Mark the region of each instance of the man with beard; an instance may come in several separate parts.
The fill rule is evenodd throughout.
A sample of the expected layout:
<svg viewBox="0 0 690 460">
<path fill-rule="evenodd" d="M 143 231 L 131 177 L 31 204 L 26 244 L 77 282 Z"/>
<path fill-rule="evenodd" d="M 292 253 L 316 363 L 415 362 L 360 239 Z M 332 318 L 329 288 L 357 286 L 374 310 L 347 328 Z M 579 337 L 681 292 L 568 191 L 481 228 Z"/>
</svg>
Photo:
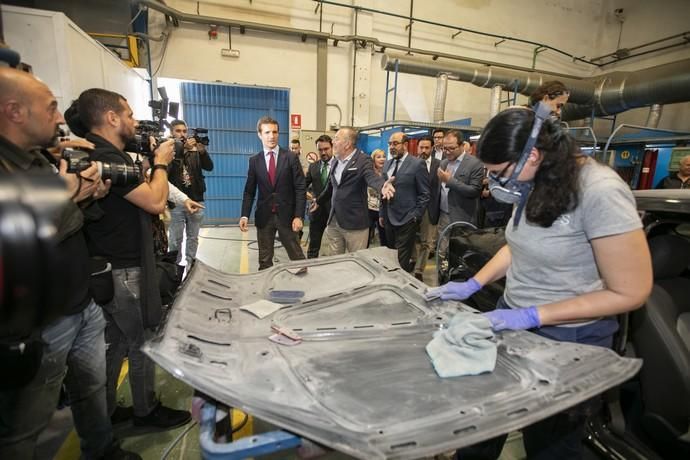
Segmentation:
<svg viewBox="0 0 690 460">
<path fill-rule="evenodd" d="M 320 160 L 309 165 L 305 180 L 307 188 L 311 187 L 311 192 L 314 197 L 318 196 L 324 191 L 328 184 L 328 180 L 333 162 L 332 140 L 330 136 L 323 134 L 316 141 L 316 145 L 320 156 Z M 319 256 L 320 249 L 323 233 L 326 227 L 331 208 L 330 202 L 325 201 L 321 207 L 316 206 L 316 204 L 311 205 L 309 210 L 310 214 L 308 258 L 315 258 Z"/>
<path fill-rule="evenodd" d="M 63 381 L 69 397 L 75 428 L 80 440 L 82 459 L 141 459 L 138 455 L 121 450 L 113 440 L 112 428 L 107 414 L 105 390 L 105 322 L 101 309 L 93 300 L 89 291 L 89 260 L 87 247 L 82 230 L 83 216 L 79 207 L 89 200 L 101 197 L 109 191 L 102 182 L 96 165 L 92 164 L 78 174 L 67 173 L 67 164 L 63 159 L 59 164 L 59 174 L 64 179 L 72 200 L 61 213 L 56 222 L 57 238 L 56 257 L 60 271 L 51 274 L 65 295 L 46 295 L 51 305 L 42 305 L 35 322 L 36 330 L 26 330 L 24 321 L 16 321 L 3 310 L 0 332 L 3 358 L 12 359 L 12 364 L 4 363 L 10 370 L 0 386 L 0 459 L 34 458 L 37 438 L 47 425 L 56 407 Z M 55 146 L 58 125 L 65 122 L 57 106 L 57 100 L 48 87 L 28 73 L 2 67 L 0 76 L 0 171 L 11 174 L 53 174 L 54 169 L 43 154 L 35 149 Z M 34 352 L 38 352 L 37 368 L 27 372 L 26 359 Z M 10 357 L 13 343 L 20 352 L 17 361 Z M 20 313 L 25 319 L 35 314 L 23 306 Z"/>
<path fill-rule="evenodd" d="M 161 315 L 161 299 L 156 276 L 153 248 L 152 217 L 164 211 L 168 195 L 167 167 L 173 157 L 173 139 L 160 144 L 154 154 L 150 181 L 131 184 L 113 184 L 110 193 L 98 202 L 104 216 L 89 223 L 85 227 L 90 256 L 106 259 L 112 266 L 114 298 L 103 306 L 107 322 L 106 333 L 107 400 L 109 413 L 114 422 L 126 420 L 133 416 L 134 425 L 170 428 L 187 423 L 190 418 L 189 412 L 164 407 L 156 398 L 154 392 L 154 363 L 141 351 L 141 347 L 151 334 L 151 329 L 157 326 Z M 130 155 L 124 152 L 125 145 L 134 138 L 137 122 L 127 101 L 119 94 L 102 89 L 94 88 L 83 92 L 72 106 L 76 114 L 69 119 L 72 132 L 87 131 L 86 139 L 96 145 L 90 159 L 139 169 Z M 116 408 L 116 388 L 122 362 L 126 355 L 129 360 L 129 380 L 134 408 Z"/>
</svg>

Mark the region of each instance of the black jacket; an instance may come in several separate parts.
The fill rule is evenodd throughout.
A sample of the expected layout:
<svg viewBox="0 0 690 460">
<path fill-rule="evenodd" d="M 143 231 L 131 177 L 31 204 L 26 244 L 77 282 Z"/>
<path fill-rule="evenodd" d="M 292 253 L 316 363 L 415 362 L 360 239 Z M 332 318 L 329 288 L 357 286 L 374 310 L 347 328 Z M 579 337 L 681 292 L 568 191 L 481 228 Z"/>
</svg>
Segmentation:
<svg viewBox="0 0 690 460">
<path fill-rule="evenodd" d="M 9 242 L 3 241 L 7 246 L 3 248 L 5 268 L 8 272 L 7 277 L 18 276 L 21 264 L 29 267 L 33 264 L 41 268 L 31 274 L 33 280 L 41 280 L 41 288 L 35 292 L 29 292 L 25 303 L 30 304 L 32 298 L 40 303 L 39 309 L 34 311 L 22 310 L 20 315 L 9 315 L 3 310 L 3 320 L 0 324 L 0 337 L 23 337 L 34 327 L 48 324 L 59 316 L 79 313 L 88 305 L 91 298 L 89 291 L 89 280 L 90 274 L 88 252 L 82 229 L 83 216 L 78 206 L 71 199 L 55 218 L 57 247 L 53 248 L 43 248 L 33 247 L 31 252 L 26 248 L 22 254 L 24 258 L 18 266 L 19 260 L 12 261 L 9 257 L 10 251 Z M 38 151 L 25 152 L 0 135 L 0 172 L 15 175 L 30 173 L 38 175 L 45 174 L 52 176 L 56 173 L 45 157 Z M 26 234 L 25 239 L 34 242 L 34 247 L 38 242 L 36 238 L 30 239 Z M 51 257 L 46 257 L 45 251 L 50 251 Z M 14 242 L 22 240 L 15 235 Z"/>
<path fill-rule="evenodd" d="M 315 198 L 317 198 L 324 192 L 328 185 L 328 179 L 325 185 L 322 184 L 321 179 L 321 169 L 322 161 L 320 160 L 309 165 L 305 180 L 307 190 L 311 185 L 312 192 Z M 309 216 L 312 221 L 326 221 L 330 215 L 331 205 L 330 199 L 322 201 L 323 205 L 319 205 L 316 211 Z M 335 158 L 331 158 L 330 162 L 331 168 L 338 162 Z"/>
<path fill-rule="evenodd" d="M 247 178 L 244 190 L 241 215 L 249 218 L 255 197 L 258 192 L 255 215 L 255 226 L 260 227 L 265 226 L 272 214 L 274 203 L 279 220 L 282 225 L 290 225 L 295 217 L 304 218 L 306 201 L 305 188 L 305 178 L 299 159 L 291 152 L 280 147 L 276 165 L 276 181 L 275 186 L 270 184 L 263 150 L 249 159 Z"/>
<path fill-rule="evenodd" d="M 169 181 L 194 201 L 203 201 L 206 188 L 205 182 L 202 170 L 209 171 L 213 171 L 214 165 L 210 155 L 206 149 L 202 146 L 198 148 L 204 148 L 204 153 L 193 151 L 185 151 L 183 157 L 179 159 L 175 158 L 171 163 L 168 169 L 169 173 Z M 183 175 L 185 168 L 190 177 L 186 179 Z"/>
</svg>

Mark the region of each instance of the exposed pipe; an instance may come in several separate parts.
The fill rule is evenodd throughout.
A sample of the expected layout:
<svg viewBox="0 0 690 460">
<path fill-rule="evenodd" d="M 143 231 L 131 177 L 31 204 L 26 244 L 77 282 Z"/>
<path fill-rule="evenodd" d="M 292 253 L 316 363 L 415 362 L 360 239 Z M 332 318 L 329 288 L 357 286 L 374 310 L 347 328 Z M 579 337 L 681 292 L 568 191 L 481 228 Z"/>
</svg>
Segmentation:
<svg viewBox="0 0 690 460">
<path fill-rule="evenodd" d="M 237 27 L 243 30 L 253 30 L 303 38 L 323 39 L 330 40 L 335 44 L 339 42 L 359 42 L 363 44 L 371 44 L 382 50 L 386 49 L 402 51 L 419 55 L 431 56 L 478 64 L 522 71 L 530 71 L 531 69 L 525 67 L 507 64 L 499 62 L 482 60 L 453 54 L 404 46 L 393 43 L 383 42 L 373 37 L 350 35 L 342 36 L 329 33 L 244 21 L 227 18 L 198 15 L 186 13 L 164 5 L 154 0 L 137 0 L 139 4 L 174 18 L 179 22 L 185 22 L 201 24 L 214 24 L 220 26 Z M 558 72 L 542 71 L 543 74 L 562 78 L 570 76 Z M 359 10 L 367 11 L 366 7 Z M 578 79 L 571 76 L 570 78 Z"/>
<path fill-rule="evenodd" d="M 410 15 L 406 16 L 376 9 L 339 3 L 325 0 L 314 0 L 321 5 L 326 4 L 339 7 L 359 9 L 359 10 L 407 20 L 411 23 L 416 22 L 450 29 L 456 32 L 453 36 L 453 38 L 461 32 L 465 32 L 498 39 L 500 43 L 507 41 L 511 41 L 526 44 L 540 48 L 551 50 L 557 53 L 565 56 L 573 60 L 597 66 L 599 65 L 583 58 L 584 56 L 576 56 L 551 46 L 529 40 L 513 37 L 474 30 L 445 23 L 441 23 L 412 17 L 412 5 L 410 11 Z M 407 48 L 411 47 L 410 43 Z"/>
<path fill-rule="evenodd" d="M 569 104 L 564 107 L 562 115 L 563 120 L 581 119 L 588 116 L 609 115 L 653 104 L 666 104 L 690 101 L 690 58 L 682 61 L 675 62 L 632 72 L 614 72 L 582 80 L 571 78 L 560 79 L 570 90 L 570 101 L 576 105 Z M 436 77 L 442 73 L 448 73 L 449 78 L 474 84 L 481 87 L 491 87 L 498 84 L 512 87 L 523 95 L 530 95 L 540 84 L 551 78 L 540 72 L 524 72 L 474 66 L 463 63 L 438 62 L 399 54 L 385 53 L 382 58 L 382 67 L 388 71 L 397 64 L 399 72 Z"/>
<path fill-rule="evenodd" d="M 663 111 L 663 105 L 657 104 L 651 104 L 647 119 L 645 125 L 652 128 L 657 128 Z"/>
<path fill-rule="evenodd" d="M 667 41 L 677 38 L 681 38 L 685 40 L 685 42 L 678 43 L 678 45 L 687 43 L 687 40 L 690 35 L 690 31 L 684 32 L 656 40 L 632 47 L 625 48 L 625 50 L 629 52 Z M 600 56 L 590 59 L 593 61 L 598 61 L 606 58 L 611 57 L 617 56 L 620 50 L 617 49 L 616 51 Z"/>
<path fill-rule="evenodd" d="M 501 100 L 502 90 L 502 85 L 494 85 L 491 90 L 490 107 L 490 118 L 493 118 L 499 112 Z"/>
<path fill-rule="evenodd" d="M 448 75 L 444 73 L 437 76 L 436 83 L 436 90 L 434 100 L 433 121 L 436 123 L 444 122 L 445 106 L 447 94 L 448 80 Z"/>
</svg>

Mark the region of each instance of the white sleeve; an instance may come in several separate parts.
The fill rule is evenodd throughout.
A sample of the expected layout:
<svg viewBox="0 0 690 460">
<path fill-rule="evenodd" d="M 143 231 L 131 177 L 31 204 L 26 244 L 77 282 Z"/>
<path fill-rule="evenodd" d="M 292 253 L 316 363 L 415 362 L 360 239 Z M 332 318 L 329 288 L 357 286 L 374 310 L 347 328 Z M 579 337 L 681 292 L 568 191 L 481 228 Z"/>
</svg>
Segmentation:
<svg viewBox="0 0 690 460">
<path fill-rule="evenodd" d="M 175 186 L 169 182 L 169 190 L 168 199 L 176 205 L 182 206 L 189 197 L 181 191 Z"/>
</svg>

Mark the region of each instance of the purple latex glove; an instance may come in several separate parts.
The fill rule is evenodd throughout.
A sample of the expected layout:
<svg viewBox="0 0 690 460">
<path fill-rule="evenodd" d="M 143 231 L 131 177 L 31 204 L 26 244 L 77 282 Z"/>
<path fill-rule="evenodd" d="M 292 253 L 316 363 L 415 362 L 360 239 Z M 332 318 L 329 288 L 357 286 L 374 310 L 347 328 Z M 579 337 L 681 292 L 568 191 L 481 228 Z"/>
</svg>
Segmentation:
<svg viewBox="0 0 690 460">
<path fill-rule="evenodd" d="M 496 332 L 503 330 L 523 330 L 535 328 L 542 326 L 536 306 L 532 306 L 527 308 L 503 309 L 499 309 L 484 313 L 482 314 L 489 319 L 491 323 L 492 330 Z"/>
<path fill-rule="evenodd" d="M 449 282 L 441 286 L 427 290 L 425 294 L 424 294 L 427 300 L 440 297 L 443 300 L 464 300 L 470 297 L 482 288 L 478 281 L 474 278 L 470 278 L 467 282 Z"/>
</svg>

